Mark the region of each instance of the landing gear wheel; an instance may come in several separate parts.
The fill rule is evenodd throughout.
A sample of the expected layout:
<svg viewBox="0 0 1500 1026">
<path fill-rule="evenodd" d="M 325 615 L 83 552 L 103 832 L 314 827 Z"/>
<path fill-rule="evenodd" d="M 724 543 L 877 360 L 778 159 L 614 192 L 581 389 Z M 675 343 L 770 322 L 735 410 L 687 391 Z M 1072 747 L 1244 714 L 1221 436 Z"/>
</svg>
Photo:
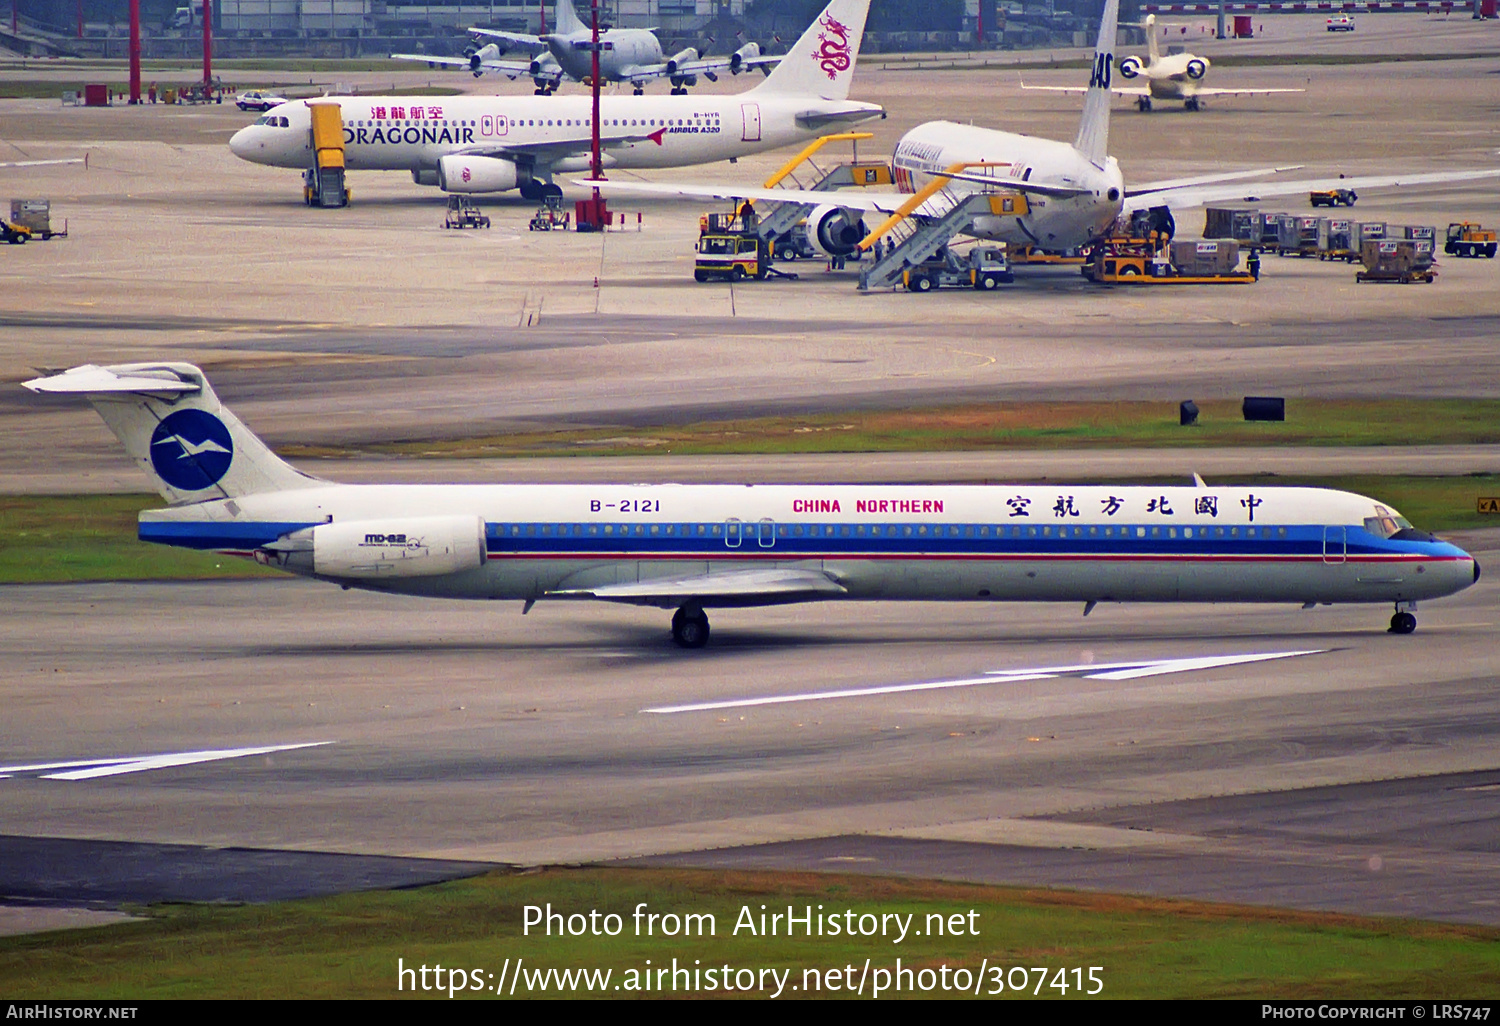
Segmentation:
<svg viewBox="0 0 1500 1026">
<path fill-rule="evenodd" d="M 1200 111 L 1200 106 L 1199 101 L 1195 98 L 1191 98 L 1185 101 L 1185 108 L 1189 111 Z"/>
<path fill-rule="evenodd" d="M 1415 631 L 1417 624 L 1416 616 L 1408 612 L 1397 612 L 1392 617 L 1390 622 L 1389 633 L 1398 634 L 1409 634 Z"/>
<path fill-rule="evenodd" d="M 674 641 L 682 648 L 695 649 L 704 647 L 708 641 L 710 630 L 708 618 L 702 610 L 682 607 L 674 614 L 672 622 L 672 632 Z"/>
<path fill-rule="evenodd" d="M 1152 104 L 1149 97 L 1142 96 L 1138 98 L 1137 104 L 1139 112 L 1150 112 L 1152 109 Z"/>
</svg>

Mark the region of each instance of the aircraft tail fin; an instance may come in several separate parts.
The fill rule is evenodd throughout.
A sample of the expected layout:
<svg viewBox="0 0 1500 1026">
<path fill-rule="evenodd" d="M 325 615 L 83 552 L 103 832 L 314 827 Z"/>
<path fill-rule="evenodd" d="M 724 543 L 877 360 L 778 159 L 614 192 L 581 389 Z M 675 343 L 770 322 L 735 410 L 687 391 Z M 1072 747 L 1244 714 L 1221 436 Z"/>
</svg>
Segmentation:
<svg viewBox="0 0 1500 1026">
<path fill-rule="evenodd" d="M 1103 167 L 1107 159 L 1109 123 L 1112 96 L 1111 89 L 1114 66 L 1114 51 L 1117 35 L 1119 0 L 1106 0 L 1101 20 L 1089 86 L 1087 91 L 1075 148 L 1094 164 Z"/>
<path fill-rule="evenodd" d="M 830 100 L 848 99 L 871 0 L 832 0 L 824 9 L 754 92 L 765 94 L 783 94 L 815 96 Z"/>
<path fill-rule="evenodd" d="M 566 35 L 587 30 L 590 26 L 582 22 L 578 16 L 574 7 L 573 0 L 556 0 L 555 6 L 553 32 L 560 35 Z"/>
<path fill-rule="evenodd" d="M 1147 15 L 1145 23 L 1145 28 L 1148 39 L 1150 63 L 1154 64 L 1158 62 L 1160 58 L 1158 40 L 1154 32 L 1155 24 L 1155 14 Z"/>
<path fill-rule="evenodd" d="M 235 498 L 243 495 L 318 486 L 323 483 L 288 466 L 223 405 L 198 367 L 183 363 L 144 363 L 109 366 L 85 365 L 22 383 L 36 393 L 83 395 L 90 401 L 136 463 L 150 476 L 161 495 L 173 504 Z"/>
</svg>

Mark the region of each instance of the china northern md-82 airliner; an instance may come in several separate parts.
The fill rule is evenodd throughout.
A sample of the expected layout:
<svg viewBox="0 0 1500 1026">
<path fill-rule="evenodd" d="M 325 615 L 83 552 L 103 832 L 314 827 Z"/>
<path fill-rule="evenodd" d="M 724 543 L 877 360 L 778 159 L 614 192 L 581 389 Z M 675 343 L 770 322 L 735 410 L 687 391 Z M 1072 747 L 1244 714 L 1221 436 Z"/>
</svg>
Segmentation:
<svg viewBox="0 0 1500 1026">
<path fill-rule="evenodd" d="M 24 383 L 32 392 L 86 396 L 170 505 L 140 513 L 140 540 L 240 556 L 346 587 L 433 597 L 534 601 L 588 598 L 675 610 L 671 630 L 678 645 L 696 649 L 709 639 L 706 609 L 829 600 L 1042 601 L 1083 603 L 1085 614 L 1099 602 L 1395 603 L 1391 632 L 1412 632 L 1416 601 L 1456 594 L 1479 578 L 1479 565 L 1469 553 L 1409 525 L 1394 509 L 1371 498 L 1340 491 L 1293 487 L 990 485 L 354 485 L 318 481 L 283 462 L 222 405 L 199 368 L 179 362 L 86 366 Z"/>
</svg>

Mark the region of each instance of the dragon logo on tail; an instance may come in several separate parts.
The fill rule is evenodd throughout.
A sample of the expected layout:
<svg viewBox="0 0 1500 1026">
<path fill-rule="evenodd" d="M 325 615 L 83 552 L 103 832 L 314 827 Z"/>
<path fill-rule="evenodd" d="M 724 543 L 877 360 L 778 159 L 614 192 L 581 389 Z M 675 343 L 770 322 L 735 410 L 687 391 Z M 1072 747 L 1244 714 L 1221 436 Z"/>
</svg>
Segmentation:
<svg viewBox="0 0 1500 1026">
<path fill-rule="evenodd" d="M 849 70 L 852 65 L 851 49 L 848 28 L 826 13 L 819 21 L 819 48 L 812 53 L 813 58 L 827 74 L 830 80 L 836 80 L 839 73 Z"/>
</svg>

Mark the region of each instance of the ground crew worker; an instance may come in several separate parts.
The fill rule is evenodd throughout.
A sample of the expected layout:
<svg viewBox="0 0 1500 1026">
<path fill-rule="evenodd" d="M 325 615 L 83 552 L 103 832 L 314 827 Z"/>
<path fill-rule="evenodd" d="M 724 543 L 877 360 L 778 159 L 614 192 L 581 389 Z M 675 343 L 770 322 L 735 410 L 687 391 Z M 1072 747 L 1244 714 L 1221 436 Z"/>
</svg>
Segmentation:
<svg viewBox="0 0 1500 1026">
<path fill-rule="evenodd" d="M 1259 277 L 1261 264 L 1260 259 L 1259 250 L 1252 249 L 1248 258 L 1247 265 L 1253 281 L 1258 281 Z"/>
</svg>

